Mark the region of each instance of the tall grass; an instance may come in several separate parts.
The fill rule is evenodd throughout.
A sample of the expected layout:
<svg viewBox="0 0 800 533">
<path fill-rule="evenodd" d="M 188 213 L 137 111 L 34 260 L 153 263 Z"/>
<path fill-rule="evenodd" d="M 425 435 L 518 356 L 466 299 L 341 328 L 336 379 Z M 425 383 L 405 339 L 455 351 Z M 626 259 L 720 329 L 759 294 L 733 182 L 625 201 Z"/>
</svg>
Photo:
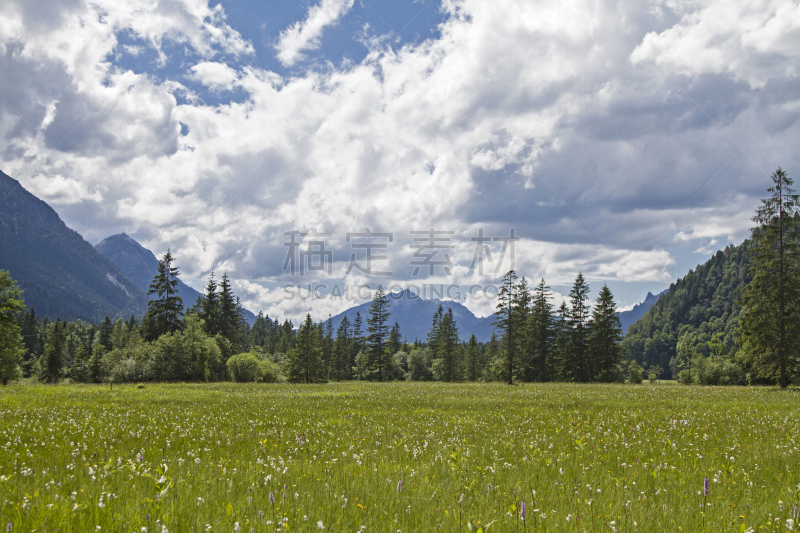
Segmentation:
<svg viewBox="0 0 800 533">
<path fill-rule="evenodd" d="M 800 489 L 798 442 L 800 394 L 764 388 L 603 385 L 530 385 L 407 383 L 387 384 L 337 383 L 318 386 L 214 384 L 95 387 L 15 385 L 0 390 L 0 531 L 122 532 L 267 531 L 467 531 L 467 526 L 494 522 L 494 531 L 719 531 L 782 530 L 797 526 L 796 511 Z M 521 501 L 526 501 L 526 521 L 520 518 Z M 707 497 L 702 483 L 709 477 Z"/>
</svg>

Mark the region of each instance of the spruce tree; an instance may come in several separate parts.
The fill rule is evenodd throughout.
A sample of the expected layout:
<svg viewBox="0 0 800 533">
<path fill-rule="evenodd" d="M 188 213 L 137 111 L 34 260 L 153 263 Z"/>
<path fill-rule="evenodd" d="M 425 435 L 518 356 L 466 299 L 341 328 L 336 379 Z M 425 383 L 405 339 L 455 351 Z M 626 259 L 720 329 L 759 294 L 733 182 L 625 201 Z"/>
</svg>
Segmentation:
<svg viewBox="0 0 800 533">
<path fill-rule="evenodd" d="M 481 350 L 477 340 L 474 334 L 472 334 L 468 342 L 466 353 L 466 369 L 467 379 L 474 382 L 479 380 L 481 378 L 482 372 Z"/>
<path fill-rule="evenodd" d="M 580 271 L 569 294 L 570 300 L 570 310 L 567 322 L 569 330 L 569 350 L 564 367 L 565 377 L 568 381 L 585 382 L 589 380 L 591 376 L 588 342 L 589 338 L 589 329 L 590 307 L 587 303 L 589 296 L 589 286 Z"/>
<path fill-rule="evenodd" d="M 218 287 L 212 270 L 209 276 L 202 299 L 200 302 L 200 315 L 204 322 L 204 330 L 208 336 L 214 336 L 221 332 L 222 326 L 220 316 L 220 299 L 217 291 Z"/>
<path fill-rule="evenodd" d="M 553 333 L 555 347 L 553 355 L 552 372 L 552 380 L 557 381 L 569 381 L 573 376 L 569 367 L 571 360 L 571 344 L 570 313 L 569 309 L 563 300 L 557 311 L 554 323 L 554 335 Z"/>
<path fill-rule="evenodd" d="M 498 296 L 494 325 L 502 332 L 501 340 L 504 358 L 504 373 L 509 385 L 513 384 L 514 371 L 516 367 L 517 351 L 520 343 L 519 338 L 523 332 L 518 329 L 516 305 L 517 301 L 517 293 L 516 274 L 512 269 L 503 278 Z"/>
<path fill-rule="evenodd" d="M 324 372 L 317 328 L 309 313 L 297 333 L 297 346 L 288 352 L 288 379 L 294 383 L 319 383 L 325 381 Z"/>
<path fill-rule="evenodd" d="M 178 268 L 173 266 L 174 258 L 168 250 L 159 262 L 157 271 L 151 282 L 148 295 L 156 294 L 156 298 L 148 302 L 148 309 L 144 319 L 144 323 L 148 341 L 152 341 L 164 334 L 177 331 L 181 328 L 183 311 L 183 303 L 177 288 L 178 282 L 177 277 L 179 273 Z"/>
<path fill-rule="evenodd" d="M 485 361 L 482 377 L 484 381 L 494 381 L 498 380 L 500 376 L 500 372 L 498 372 L 498 366 L 502 366 L 502 361 L 499 360 L 499 342 L 497 338 L 496 332 L 493 331 L 489 342 L 487 343 L 486 350 L 484 357 Z"/>
<path fill-rule="evenodd" d="M 383 289 L 379 286 L 369 307 L 367 349 L 367 367 L 369 374 L 379 381 L 391 378 L 387 371 L 387 367 L 391 367 L 390 362 L 391 358 L 388 352 L 387 342 L 389 331 L 389 313 L 390 302 Z"/>
<path fill-rule="evenodd" d="M 101 322 L 99 326 L 99 341 L 104 347 L 109 352 L 112 348 L 112 336 L 114 327 L 114 323 L 113 323 L 108 315 L 105 315 L 105 318 Z"/>
<path fill-rule="evenodd" d="M 554 325 L 553 306 L 551 302 L 552 294 L 543 278 L 533 291 L 530 316 L 528 322 L 528 343 L 531 357 L 531 361 L 528 367 L 529 375 L 529 380 L 543 382 L 553 380 L 553 363 Z"/>
<path fill-rule="evenodd" d="M 604 382 L 614 381 L 617 377 L 616 371 L 624 356 L 624 351 L 620 343 L 623 337 L 621 326 L 613 296 L 608 286 L 604 285 L 597 299 L 590 324 L 590 356 L 593 379 Z"/>
<path fill-rule="evenodd" d="M 333 366 L 331 374 L 337 381 L 349 379 L 352 364 L 350 358 L 352 343 L 349 318 L 345 315 L 342 319 L 338 327 L 332 355 L 333 361 Z"/>
<path fill-rule="evenodd" d="M 800 198 L 792 188 L 793 180 L 779 167 L 772 175 L 773 186 L 766 190 L 772 194 L 770 198 L 764 199 L 753 218 L 757 225 L 752 231 L 752 246 L 749 272 L 752 278 L 743 292 L 743 309 L 740 320 L 743 346 L 758 357 L 761 375 L 768 378 L 776 378 L 782 388 L 787 386 L 790 377 L 795 374 L 798 362 L 797 357 L 800 339 L 800 225 L 798 218 L 800 207 Z"/>
<path fill-rule="evenodd" d="M 440 361 L 442 372 L 442 379 L 447 382 L 460 380 L 460 362 L 461 349 L 456 322 L 453 316 L 452 308 L 448 308 L 448 312 L 444 313 L 439 323 L 435 355 Z"/>
<path fill-rule="evenodd" d="M 49 333 L 44 352 L 39 361 L 39 380 L 45 383 L 56 383 L 61 380 L 61 375 L 64 363 L 65 347 L 66 342 L 65 329 L 65 324 L 57 319 Z"/>
</svg>

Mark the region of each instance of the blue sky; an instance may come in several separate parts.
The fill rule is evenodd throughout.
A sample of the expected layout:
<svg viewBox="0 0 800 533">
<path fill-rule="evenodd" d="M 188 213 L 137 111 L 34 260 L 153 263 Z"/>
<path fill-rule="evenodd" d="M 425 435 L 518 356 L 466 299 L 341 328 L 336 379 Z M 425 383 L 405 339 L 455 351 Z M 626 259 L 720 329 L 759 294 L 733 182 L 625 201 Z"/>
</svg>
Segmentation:
<svg viewBox="0 0 800 533">
<path fill-rule="evenodd" d="M 596 290 L 606 282 L 624 308 L 642 300 L 647 291 L 658 292 L 719 249 L 747 237 L 751 216 L 779 164 L 794 178 L 800 177 L 800 79 L 800 5 L 790 1 L 711 0 L 699 2 L 456 0 L 410 1 L 316 0 L 293 2 L 174 0 L 12 0 L 0 6 L 0 168 L 57 210 L 65 222 L 93 242 L 124 231 L 158 254 L 171 248 L 187 282 L 200 289 L 211 270 L 228 272 L 248 308 L 297 319 L 310 310 L 317 319 L 361 302 L 336 299 L 286 299 L 285 284 L 394 285 L 451 284 L 465 290 L 495 284 L 511 259 L 495 272 L 504 237 L 515 230 L 514 269 L 534 282 L 543 276 L 562 299 L 579 270 Z M 306 233 L 298 253 L 312 245 L 311 229 L 332 234 L 323 240 L 331 253 L 330 269 L 295 275 L 283 269 L 287 253 L 285 231 Z M 447 245 L 428 257 L 443 263 L 415 273 L 417 234 L 430 228 L 446 232 Z M 373 268 L 393 275 L 369 275 L 351 265 L 351 253 L 363 265 L 366 249 L 353 243 L 386 243 L 374 251 L 389 258 Z M 471 268 L 478 234 L 499 238 L 487 242 L 483 273 Z M 480 316 L 492 312 L 492 300 L 478 297 L 463 302 Z M 392 241 L 350 236 L 366 229 L 392 235 Z"/>
</svg>

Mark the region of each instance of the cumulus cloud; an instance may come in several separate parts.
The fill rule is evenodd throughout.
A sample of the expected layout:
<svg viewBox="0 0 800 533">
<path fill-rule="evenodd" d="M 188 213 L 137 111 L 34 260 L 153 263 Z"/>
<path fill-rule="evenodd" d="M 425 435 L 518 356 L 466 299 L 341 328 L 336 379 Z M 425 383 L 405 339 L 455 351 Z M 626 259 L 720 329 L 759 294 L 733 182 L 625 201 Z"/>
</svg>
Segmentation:
<svg viewBox="0 0 800 533">
<path fill-rule="evenodd" d="M 321 0 L 319 4 L 312 6 L 309 10 L 305 19 L 297 22 L 282 32 L 279 41 L 275 46 L 278 58 L 284 66 L 291 66 L 304 58 L 304 51 L 319 49 L 321 36 L 326 27 L 337 23 L 353 6 L 355 0 Z"/>
<path fill-rule="evenodd" d="M 257 66 L 250 43 L 235 31 L 222 7 L 189 0 L 157 3 L 122 2 L 64 3 L 46 16 L 18 1 L 0 7 L 0 67 L 14 78 L 0 77 L 0 132 L 7 144 L 0 156 L 3 170 L 45 199 L 92 242 L 107 236 L 110 228 L 132 234 L 151 250 L 173 249 L 187 278 L 201 281 L 211 269 L 228 271 L 248 308 L 296 318 L 311 309 L 316 319 L 346 308 L 343 302 L 284 300 L 281 284 L 326 281 L 326 276 L 295 278 L 281 268 L 288 250 L 284 231 L 313 229 L 333 233 L 327 244 L 333 251 L 332 280 L 352 284 L 382 281 L 347 269 L 352 249 L 344 235 L 367 228 L 393 234 L 387 265 L 399 283 L 422 280 L 413 276 L 411 231 L 432 228 L 453 231 L 452 276 L 426 276 L 430 283 L 487 284 L 500 276 L 469 272 L 477 231 L 500 237 L 514 227 L 519 237 L 515 269 L 530 278 L 568 286 L 580 270 L 593 282 L 648 284 L 654 292 L 685 272 L 682 257 L 741 240 L 771 172 L 780 164 L 797 178 L 800 107 L 797 91 L 794 3 L 766 2 L 749 11 L 738 2 L 640 4 L 578 0 L 543 2 L 457 0 L 441 2 L 444 19 L 435 38 L 391 47 L 378 39 L 364 60 L 285 76 Z M 279 58 L 294 65 L 354 3 L 322 1 L 280 36 Z M 122 66 L 112 58 L 123 49 L 122 34 L 136 37 L 137 62 L 150 55 L 158 61 L 144 70 Z M 175 43 L 187 51 L 176 71 L 160 70 Z M 474 303 L 474 310 L 485 313 L 490 305 Z M 240 96 L 228 101 L 224 95 L 233 88 Z"/>
</svg>

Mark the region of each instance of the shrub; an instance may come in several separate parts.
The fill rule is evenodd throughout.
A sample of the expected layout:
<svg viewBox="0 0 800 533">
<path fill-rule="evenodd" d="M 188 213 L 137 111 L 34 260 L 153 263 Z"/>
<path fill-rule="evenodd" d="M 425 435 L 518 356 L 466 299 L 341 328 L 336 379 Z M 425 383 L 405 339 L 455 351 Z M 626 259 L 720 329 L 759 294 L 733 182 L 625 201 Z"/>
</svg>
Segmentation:
<svg viewBox="0 0 800 533">
<path fill-rule="evenodd" d="M 250 352 L 248 353 L 243 353 L 231 356 L 227 362 L 227 369 L 232 380 L 236 382 L 256 382 L 261 380 L 262 372 L 262 361 L 259 360 L 255 353 Z"/>
<path fill-rule="evenodd" d="M 641 384 L 643 380 L 642 373 L 642 368 L 635 362 L 631 362 L 629 369 L 629 382 L 633 384 Z"/>
</svg>

